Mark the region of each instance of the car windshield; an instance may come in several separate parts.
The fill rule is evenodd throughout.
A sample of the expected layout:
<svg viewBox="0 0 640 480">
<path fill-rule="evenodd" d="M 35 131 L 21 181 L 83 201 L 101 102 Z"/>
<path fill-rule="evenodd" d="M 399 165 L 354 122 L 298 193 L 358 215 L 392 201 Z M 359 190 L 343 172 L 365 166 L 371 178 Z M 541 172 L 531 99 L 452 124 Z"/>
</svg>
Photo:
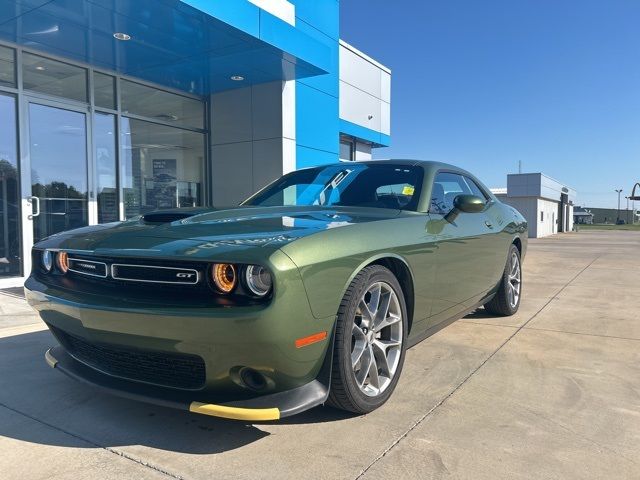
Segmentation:
<svg viewBox="0 0 640 480">
<path fill-rule="evenodd" d="M 366 164 L 351 163 L 299 170 L 286 175 L 245 201 L 242 205 L 265 206 L 338 206 L 383 208 L 407 210 L 416 210 L 420 196 L 423 174 L 421 167 L 385 164 Z"/>
</svg>

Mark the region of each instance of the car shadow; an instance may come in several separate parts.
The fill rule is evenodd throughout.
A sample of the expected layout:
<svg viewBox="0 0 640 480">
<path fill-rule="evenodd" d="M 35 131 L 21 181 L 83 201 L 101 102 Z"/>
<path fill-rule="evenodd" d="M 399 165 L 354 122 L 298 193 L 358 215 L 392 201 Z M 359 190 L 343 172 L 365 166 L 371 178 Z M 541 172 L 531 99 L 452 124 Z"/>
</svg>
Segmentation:
<svg viewBox="0 0 640 480">
<path fill-rule="evenodd" d="M 44 352 L 56 342 L 48 331 L 30 333 L 0 338 L 0 435 L 32 443 L 61 446 L 93 448 L 97 446 L 115 448 L 120 446 L 141 445 L 162 450 L 195 454 L 214 454 L 236 449 L 260 440 L 269 435 L 270 423 L 251 423 L 227 420 L 157 406 L 113 396 L 71 379 L 51 369 L 44 360 Z M 350 419 L 355 415 L 328 407 L 319 407 L 275 423 L 281 425 L 322 423 Z"/>
<path fill-rule="evenodd" d="M 478 308 L 464 317 L 462 318 L 470 320 L 473 319 L 484 319 L 495 318 L 495 315 L 492 315 L 487 312 L 484 308 Z"/>
</svg>

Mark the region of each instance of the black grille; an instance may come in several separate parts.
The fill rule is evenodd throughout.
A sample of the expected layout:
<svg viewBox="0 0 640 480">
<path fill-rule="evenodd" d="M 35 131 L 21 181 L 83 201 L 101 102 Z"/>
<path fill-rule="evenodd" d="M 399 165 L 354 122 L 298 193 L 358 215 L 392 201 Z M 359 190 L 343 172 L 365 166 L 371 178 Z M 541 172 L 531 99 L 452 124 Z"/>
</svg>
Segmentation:
<svg viewBox="0 0 640 480">
<path fill-rule="evenodd" d="M 138 381 L 173 388 L 195 390 L 203 387 L 205 380 L 205 366 L 202 358 L 195 355 L 168 353 L 143 350 L 109 344 L 89 342 L 81 338 L 63 331 L 55 327 L 49 326 L 60 343 L 73 357 L 89 366 L 108 374 L 130 380 Z"/>
</svg>

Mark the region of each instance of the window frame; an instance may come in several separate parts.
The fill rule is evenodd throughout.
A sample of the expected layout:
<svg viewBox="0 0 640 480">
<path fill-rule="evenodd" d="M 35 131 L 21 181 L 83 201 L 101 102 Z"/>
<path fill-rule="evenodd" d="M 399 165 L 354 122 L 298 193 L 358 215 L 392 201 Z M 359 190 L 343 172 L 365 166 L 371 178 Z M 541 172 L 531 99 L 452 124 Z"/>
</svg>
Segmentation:
<svg viewBox="0 0 640 480">
<path fill-rule="evenodd" d="M 449 212 L 444 213 L 433 211 L 432 198 L 433 188 L 439 174 L 444 173 L 455 174 L 461 176 L 467 185 L 468 188 L 471 189 L 467 182 L 472 181 L 484 195 L 485 199 L 485 211 L 488 206 L 494 202 L 494 197 L 490 194 L 489 194 L 487 189 L 469 173 L 453 169 L 442 168 L 444 169 L 439 169 L 434 173 L 429 190 L 429 198 L 425 199 L 427 207 L 426 212 L 428 214 L 440 215 L 444 216 Z"/>
</svg>

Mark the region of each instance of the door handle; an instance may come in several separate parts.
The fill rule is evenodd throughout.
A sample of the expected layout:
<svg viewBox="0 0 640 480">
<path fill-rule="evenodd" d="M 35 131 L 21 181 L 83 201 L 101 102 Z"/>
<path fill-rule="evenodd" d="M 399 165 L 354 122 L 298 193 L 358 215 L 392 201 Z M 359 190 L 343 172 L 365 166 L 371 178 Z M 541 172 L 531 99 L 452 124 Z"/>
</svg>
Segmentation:
<svg viewBox="0 0 640 480">
<path fill-rule="evenodd" d="M 487 221 L 489 220 L 485 221 L 485 225 L 489 228 L 493 228 L 493 224 L 489 221 Z"/>
<path fill-rule="evenodd" d="M 39 216 L 40 214 L 40 201 L 39 197 L 34 196 L 31 196 L 26 199 L 35 204 L 36 212 L 29 215 L 28 214 L 28 219 L 32 219 Z"/>
</svg>

